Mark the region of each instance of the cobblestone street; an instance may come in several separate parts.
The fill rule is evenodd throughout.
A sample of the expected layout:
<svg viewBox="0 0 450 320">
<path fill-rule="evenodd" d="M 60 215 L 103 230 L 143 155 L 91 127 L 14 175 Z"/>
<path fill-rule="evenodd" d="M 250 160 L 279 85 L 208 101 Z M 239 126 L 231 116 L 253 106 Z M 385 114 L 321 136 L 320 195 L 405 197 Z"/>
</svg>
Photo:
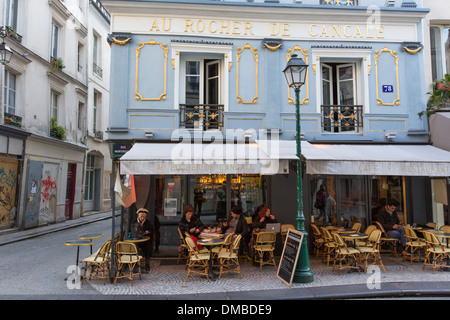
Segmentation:
<svg viewBox="0 0 450 320">
<path fill-rule="evenodd" d="M 44 235 L 31 239 L 0 246 L 0 271 L 2 275 L 0 282 L 0 296 L 23 295 L 96 295 L 100 296 L 129 295 L 144 295 L 158 297 L 191 294 L 208 294 L 208 299 L 214 299 L 218 294 L 226 292 L 239 292 L 243 295 L 260 290 L 269 290 L 277 293 L 273 299 L 280 299 L 291 290 L 302 288 L 316 288 L 334 286 L 362 285 L 366 287 L 367 282 L 372 283 L 377 275 L 342 272 L 339 277 L 337 270 L 333 271 L 318 259 L 314 257 L 310 258 L 311 267 L 314 274 L 314 282 L 307 284 L 293 284 L 290 289 L 276 278 L 276 269 L 272 266 L 264 266 L 262 272 L 250 262 L 241 261 L 242 280 L 235 274 L 226 274 L 219 280 L 209 282 L 204 278 L 193 274 L 186 283 L 186 271 L 183 263 L 176 265 L 176 259 L 162 258 L 152 258 L 150 272 L 142 275 L 142 280 L 135 279 L 133 287 L 128 279 L 120 279 L 115 286 L 107 281 L 105 285 L 98 278 L 87 281 L 78 289 L 69 289 L 65 279 L 72 274 L 66 272 L 67 268 L 75 263 L 76 248 L 64 246 L 64 241 L 76 238 L 79 234 L 93 232 L 103 232 L 106 236 L 110 234 L 111 220 L 109 219 L 82 226 Z M 385 285 L 393 283 L 406 285 L 411 282 L 431 282 L 450 283 L 450 272 L 437 271 L 434 275 L 429 267 L 422 271 L 422 263 L 402 262 L 400 257 L 396 258 L 390 255 L 383 255 L 387 273 L 380 272 L 380 288 L 371 291 L 382 290 Z M 81 247 L 80 252 L 80 260 L 89 254 L 89 247 Z M 94 251 L 103 243 L 103 239 L 94 240 Z"/>
</svg>

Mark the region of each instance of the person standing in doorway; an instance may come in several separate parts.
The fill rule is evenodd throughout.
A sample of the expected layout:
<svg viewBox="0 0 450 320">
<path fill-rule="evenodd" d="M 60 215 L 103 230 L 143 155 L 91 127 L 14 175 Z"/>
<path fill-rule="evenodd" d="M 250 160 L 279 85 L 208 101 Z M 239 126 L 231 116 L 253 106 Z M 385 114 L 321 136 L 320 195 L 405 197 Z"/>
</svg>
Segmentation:
<svg viewBox="0 0 450 320">
<path fill-rule="evenodd" d="M 322 217 L 323 215 L 324 219 L 324 225 L 328 224 L 329 220 L 326 214 L 325 210 L 325 206 L 327 197 L 324 184 L 321 184 L 319 189 L 316 194 L 316 199 L 314 205 L 315 208 L 319 210 L 319 215 L 315 216 L 314 219 L 316 221 Z"/>
</svg>

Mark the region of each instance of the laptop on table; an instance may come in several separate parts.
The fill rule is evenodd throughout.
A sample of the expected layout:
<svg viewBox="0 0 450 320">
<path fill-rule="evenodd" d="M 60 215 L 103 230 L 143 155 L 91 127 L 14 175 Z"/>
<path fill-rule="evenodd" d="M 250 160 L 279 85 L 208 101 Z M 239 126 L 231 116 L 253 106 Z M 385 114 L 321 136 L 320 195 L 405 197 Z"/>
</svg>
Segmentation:
<svg viewBox="0 0 450 320">
<path fill-rule="evenodd" d="M 281 223 L 267 223 L 265 229 L 267 231 L 272 231 L 278 233 L 280 232 L 280 229 Z"/>
</svg>

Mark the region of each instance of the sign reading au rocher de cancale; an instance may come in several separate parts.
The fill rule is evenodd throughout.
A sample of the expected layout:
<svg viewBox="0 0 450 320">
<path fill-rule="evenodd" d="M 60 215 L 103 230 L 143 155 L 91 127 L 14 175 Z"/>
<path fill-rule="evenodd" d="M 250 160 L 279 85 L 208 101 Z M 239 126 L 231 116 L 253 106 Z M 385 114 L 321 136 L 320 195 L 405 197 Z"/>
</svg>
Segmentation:
<svg viewBox="0 0 450 320">
<path fill-rule="evenodd" d="M 114 28 L 129 32 L 137 33 L 150 32 L 154 34 L 190 35 L 224 37 L 231 38 L 244 36 L 248 38 L 273 37 L 281 37 L 287 39 L 324 40 L 369 41 L 416 41 L 416 25 L 412 23 L 399 25 L 391 23 L 378 24 L 363 22 L 342 22 L 332 23 L 315 22 L 311 23 L 303 22 L 290 22 L 247 20 L 212 19 L 191 17 L 169 17 L 145 16 L 133 17 L 133 23 L 129 24 L 129 16 L 117 16 L 114 23 Z"/>
</svg>

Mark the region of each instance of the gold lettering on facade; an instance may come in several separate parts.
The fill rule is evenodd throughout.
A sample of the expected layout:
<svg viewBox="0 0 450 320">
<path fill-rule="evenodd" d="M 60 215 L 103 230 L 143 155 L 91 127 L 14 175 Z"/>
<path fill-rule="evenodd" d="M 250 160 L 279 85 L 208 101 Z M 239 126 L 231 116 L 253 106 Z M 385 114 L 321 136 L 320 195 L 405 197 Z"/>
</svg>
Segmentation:
<svg viewBox="0 0 450 320">
<path fill-rule="evenodd" d="M 276 23 L 271 23 L 271 36 L 275 36 L 279 34 L 281 29 L 281 35 L 284 36 L 290 36 L 289 31 L 288 29 L 290 25 L 286 23 L 282 23 L 281 26 Z"/>
<path fill-rule="evenodd" d="M 216 24 L 218 23 L 214 20 L 211 20 L 208 24 L 208 31 L 211 33 L 216 33 L 217 31 L 217 29 L 214 29 L 214 31 L 211 27 L 213 23 Z"/>
<path fill-rule="evenodd" d="M 192 25 L 193 23 L 191 19 L 185 19 L 185 27 L 184 32 L 188 32 L 188 27 L 189 27 L 191 32 L 194 32 L 192 28 Z"/>
<path fill-rule="evenodd" d="M 382 25 L 378 26 L 377 27 L 377 38 L 384 38 L 384 33 L 383 35 L 384 30 L 384 26 L 380 26 Z"/>
<path fill-rule="evenodd" d="M 309 24 L 308 31 L 310 37 L 315 38 L 337 38 L 384 39 L 385 37 L 383 25 L 374 26 L 370 25 L 347 25 L 341 26 L 341 24 Z M 199 33 L 245 35 L 254 35 L 252 23 L 247 21 L 217 20 L 191 19 L 187 18 L 184 21 L 184 33 Z M 173 31 L 172 18 L 154 18 L 151 23 L 149 31 L 154 32 L 166 32 Z M 269 26 L 270 36 L 276 36 L 291 37 L 290 30 L 292 26 L 288 23 L 278 23 L 272 22 Z"/>
<path fill-rule="evenodd" d="M 223 34 L 224 32 L 223 33 L 224 28 L 226 30 L 225 34 L 229 34 L 229 23 L 230 22 L 221 20 L 220 23 L 220 32 L 218 33 Z"/>
<path fill-rule="evenodd" d="M 309 32 L 310 36 L 315 37 L 319 35 L 315 33 L 313 35 L 312 30 L 313 27 L 317 27 L 317 25 L 313 24 L 312 23 L 309 27 Z"/>
<path fill-rule="evenodd" d="M 252 24 L 248 22 L 243 23 L 245 24 L 245 28 L 244 35 L 245 35 L 249 34 L 246 32 L 248 31 L 250 35 L 251 34 L 252 35 L 254 35 L 252 31 Z"/>
<path fill-rule="evenodd" d="M 337 28 L 336 25 L 332 25 L 332 37 L 335 37 L 335 33 L 338 37 L 341 37 L 341 29 L 340 25 L 337 25 Z"/>
<path fill-rule="evenodd" d="M 237 21 L 233 21 L 232 24 L 232 34 L 235 34 L 240 35 L 240 22 Z"/>
</svg>

